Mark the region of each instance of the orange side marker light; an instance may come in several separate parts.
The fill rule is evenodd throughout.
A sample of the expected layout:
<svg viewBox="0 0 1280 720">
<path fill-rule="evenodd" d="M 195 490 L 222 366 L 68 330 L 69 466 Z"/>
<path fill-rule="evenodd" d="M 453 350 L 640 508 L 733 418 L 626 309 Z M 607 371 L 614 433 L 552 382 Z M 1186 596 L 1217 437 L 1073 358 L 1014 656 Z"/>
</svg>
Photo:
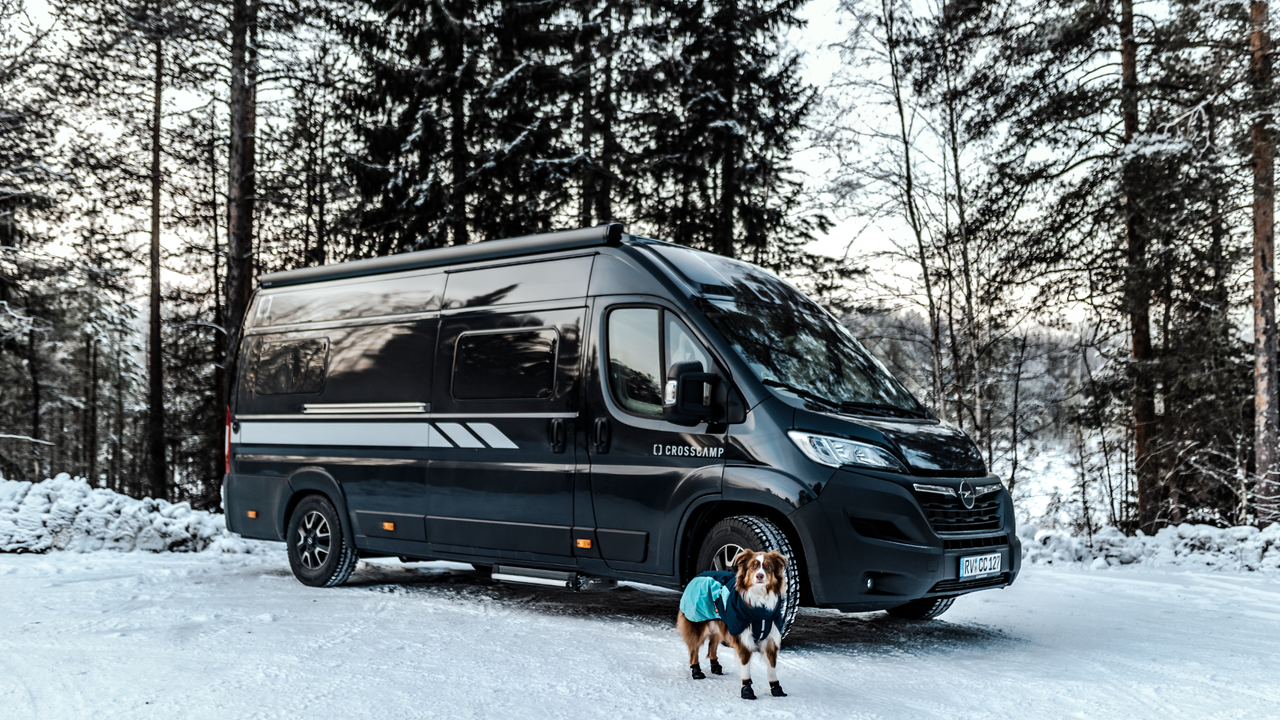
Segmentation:
<svg viewBox="0 0 1280 720">
<path fill-rule="evenodd" d="M 249 519 L 256 519 L 258 516 L 258 512 L 255 510 L 250 510 L 246 512 Z"/>
<path fill-rule="evenodd" d="M 382 522 L 382 529 L 385 531 L 395 531 L 395 522 Z"/>
<path fill-rule="evenodd" d="M 577 547 L 581 549 L 592 549 L 592 539 L 577 539 L 576 542 Z"/>
</svg>

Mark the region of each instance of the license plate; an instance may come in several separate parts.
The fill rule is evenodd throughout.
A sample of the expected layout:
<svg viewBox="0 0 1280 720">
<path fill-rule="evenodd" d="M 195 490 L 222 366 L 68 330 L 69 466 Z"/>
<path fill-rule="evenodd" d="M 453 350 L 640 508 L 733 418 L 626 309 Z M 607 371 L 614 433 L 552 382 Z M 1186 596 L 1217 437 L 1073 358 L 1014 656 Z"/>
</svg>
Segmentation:
<svg viewBox="0 0 1280 720">
<path fill-rule="evenodd" d="M 1002 571 L 1002 553 L 964 557 L 960 558 L 960 568 L 959 577 L 963 579 L 996 574 Z"/>
</svg>

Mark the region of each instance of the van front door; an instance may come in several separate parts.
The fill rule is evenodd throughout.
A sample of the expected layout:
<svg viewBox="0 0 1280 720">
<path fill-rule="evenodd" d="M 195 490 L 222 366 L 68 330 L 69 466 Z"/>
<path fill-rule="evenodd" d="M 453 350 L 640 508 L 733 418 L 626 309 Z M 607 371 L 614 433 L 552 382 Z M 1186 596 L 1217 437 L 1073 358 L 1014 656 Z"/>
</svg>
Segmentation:
<svg viewBox="0 0 1280 720">
<path fill-rule="evenodd" d="M 725 446 L 724 426 L 681 427 L 662 420 L 662 390 L 667 369 L 674 362 L 697 361 L 708 371 L 723 374 L 704 343 L 672 309 L 640 300 L 634 303 L 612 298 L 597 301 L 591 326 L 593 345 L 585 402 L 592 499 L 601 556 L 613 569 L 668 575 L 675 573 L 673 553 L 681 515 L 692 499 L 721 491 Z"/>
</svg>

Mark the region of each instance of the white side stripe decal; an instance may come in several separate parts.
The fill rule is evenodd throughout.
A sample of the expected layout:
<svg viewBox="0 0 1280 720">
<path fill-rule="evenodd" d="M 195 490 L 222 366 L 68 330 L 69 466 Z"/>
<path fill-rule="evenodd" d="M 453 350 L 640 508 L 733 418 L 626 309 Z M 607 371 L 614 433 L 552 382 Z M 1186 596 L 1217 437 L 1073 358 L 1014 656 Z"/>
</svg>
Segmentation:
<svg viewBox="0 0 1280 720">
<path fill-rule="evenodd" d="M 280 445 L 382 446 L 401 447 L 429 447 L 429 425 L 416 423 L 242 423 L 239 442 L 247 444 Z"/>
<path fill-rule="evenodd" d="M 455 443 L 460 447 L 467 448 L 483 448 L 484 444 L 471 435 L 461 424 L 455 423 L 438 423 L 438 427 Z"/>
<path fill-rule="evenodd" d="M 463 448 L 476 449 L 520 449 L 518 445 L 491 423 L 468 423 L 471 433 L 460 423 L 334 422 L 239 422 L 240 430 L 231 437 L 234 444 L 263 445 L 398 447 Z"/>
<path fill-rule="evenodd" d="M 428 447 L 450 448 L 454 446 L 439 432 L 435 426 L 429 424 L 428 441 Z"/>
<path fill-rule="evenodd" d="M 494 448 L 503 449 L 518 449 L 518 446 L 514 443 L 497 428 L 493 425 L 489 423 L 468 423 L 468 427 L 477 434 L 489 445 Z"/>
</svg>

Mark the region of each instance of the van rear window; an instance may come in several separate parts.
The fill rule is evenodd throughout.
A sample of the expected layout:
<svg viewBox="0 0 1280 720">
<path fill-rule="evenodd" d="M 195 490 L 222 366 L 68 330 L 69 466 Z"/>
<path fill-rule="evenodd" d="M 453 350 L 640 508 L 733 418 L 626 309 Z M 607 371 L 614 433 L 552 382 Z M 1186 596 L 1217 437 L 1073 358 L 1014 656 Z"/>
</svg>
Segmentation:
<svg viewBox="0 0 1280 720">
<path fill-rule="evenodd" d="M 556 330 L 551 328 L 500 332 L 467 333 L 460 336 L 457 342 L 453 378 L 453 396 L 460 400 L 519 400 L 544 399 L 551 396 L 554 388 L 558 337 Z"/>
<path fill-rule="evenodd" d="M 253 388 L 257 395 L 319 394 L 324 388 L 328 357 L 329 343 L 327 338 L 265 342 L 260 346 L 256 365 Z"/>
</svg>

